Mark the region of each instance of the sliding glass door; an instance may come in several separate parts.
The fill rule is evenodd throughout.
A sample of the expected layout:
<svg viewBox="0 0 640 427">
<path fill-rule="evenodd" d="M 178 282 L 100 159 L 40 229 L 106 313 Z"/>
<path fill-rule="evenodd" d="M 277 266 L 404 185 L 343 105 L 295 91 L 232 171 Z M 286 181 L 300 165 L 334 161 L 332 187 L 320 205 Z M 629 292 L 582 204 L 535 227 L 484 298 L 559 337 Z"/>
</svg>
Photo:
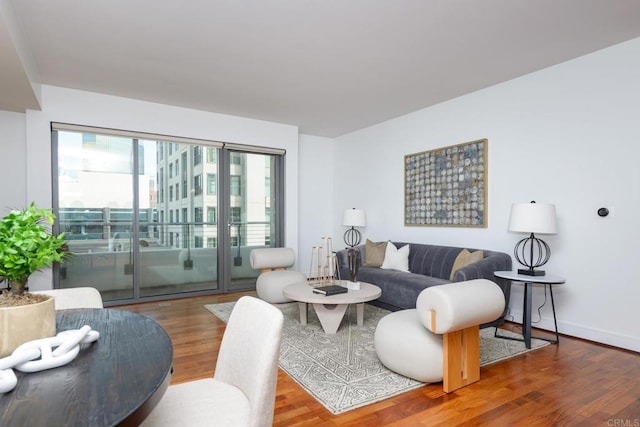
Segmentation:
<svg viewBox="0 0 640 427">
<path fill-rule="evenodd" d="M 151 216 L 141 217 L 141 231 L 148 230 L 154 237 L 147 242 L 141 242 L 139 264 L 139 297 L 159 296 L 189 292 L 219 290 L 217 245 L 204 246 L 204 238 L 217 236 L 217 222 L 208 223 L 203 221 L 202 213 L 204 206 L 217 206 L 217 195 L 203 193 L 200 181 L 203 171 L 208 170 L 215 174 L 217 163 L 203 164 L 201 156 L 202 147 L 189 144 L 160 141 L 144 140 L 140 146 L 152 148 L 153 156 L 148 156 L 146 161 L 154 170 L 155 180 Z M 144 212 L 142 200 L 147 198 L 146 190 L 140 189 L 140 213 Z M 218 148 L 210 148 L 216 152 Z"/>
<path fill-rule="evenodd" d="M 92 286 L 99 289 L 106 300 L 133 298 L 134 197 L 133 174 L 134 143 L 128 138 L 81 133 L 61 132 L 58 136 L 57 164 L 58 176 L 58 220 L 60 231 L 65 233 L 68 246 L 74 256 L 60 268 L 60 287 Z"/>
<path fill-rule="evenodd" d="M 228 192 L 225 197 L 228 215 L 227 221 L 230 239 L 226 248 L 230 256 L 227 262 L 229 267 L 231 280 L 230 289 L 242 289 L 248 283 L 254 283 L 259 271 L 251 269 L 249 261 L 250 251 L 255 248 L 276 246 L 279 226 L 275 215 L 271 211 L 279 211 L 278 202 L 282 198 L 278 193 L 276 184 L 279 180 L 276 174 L 280 168 L 278 164 L 281 158 L 270 154 L 263 154 L 229 151 L 229 155 Z"/>
<path fill-rule="evenodd" d="M 101 292 L 104 301 L 141 300 L 177 295 L 232 291 L 253 288 L 258 272 L 250 268 L 249 255 L 252 248 L 281 245 L 282 239 L 282 178 L 283 155 L 230 150 L 217 143 L 207 144 L 119 135 L 53 128 L 54 167 L 58 178 L 55 186 L 54 208 L 58 215 L 59 232 L 64 232 L 73 257 L 58 269 L 57 287 L 94 286 Z"/>
</svg>

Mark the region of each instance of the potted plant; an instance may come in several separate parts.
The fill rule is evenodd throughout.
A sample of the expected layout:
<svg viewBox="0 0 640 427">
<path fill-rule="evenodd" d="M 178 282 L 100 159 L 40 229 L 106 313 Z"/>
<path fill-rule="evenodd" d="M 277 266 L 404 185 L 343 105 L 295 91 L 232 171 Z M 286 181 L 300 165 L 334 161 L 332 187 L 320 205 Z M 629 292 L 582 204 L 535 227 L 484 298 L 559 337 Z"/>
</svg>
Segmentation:
<svg viewBox="0 0 640 427">
<path fill-rule="evenodd" d="M 51 209 L 41 208 L 32 203 L 24 210 L 13 210 L 0 220 L 0 277 L 7 282 L 9 289 L 4 291 L 0 295 L 0 357 L 7 355 L 18 345 L 31 340 L 55 335 L 55 315 L 53 299 L 47 296 L 32 294 L 24 291 L 31 274 L 63 259 L 68 253 L 63 233 L 54 237 L 48 228 L 55 222 L 55 216 Z"/>
</svg>

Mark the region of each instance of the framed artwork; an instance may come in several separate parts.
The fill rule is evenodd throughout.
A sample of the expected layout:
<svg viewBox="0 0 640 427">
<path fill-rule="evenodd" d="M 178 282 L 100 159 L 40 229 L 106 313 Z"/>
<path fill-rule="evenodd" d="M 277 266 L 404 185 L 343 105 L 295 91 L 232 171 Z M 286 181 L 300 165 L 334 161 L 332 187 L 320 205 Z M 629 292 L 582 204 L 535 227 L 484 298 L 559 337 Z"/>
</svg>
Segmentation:
<svg viewBox="0 0 640 427">
<path fill-rule="evenodd" d="M 405 201 L 404 218 L 405 226 L 436 226 L 459 227 L 487 227 L 487 161 L 488 139 L 478 140 L 418 153 L 405 155 L 404 197 Z"/>
</svg>

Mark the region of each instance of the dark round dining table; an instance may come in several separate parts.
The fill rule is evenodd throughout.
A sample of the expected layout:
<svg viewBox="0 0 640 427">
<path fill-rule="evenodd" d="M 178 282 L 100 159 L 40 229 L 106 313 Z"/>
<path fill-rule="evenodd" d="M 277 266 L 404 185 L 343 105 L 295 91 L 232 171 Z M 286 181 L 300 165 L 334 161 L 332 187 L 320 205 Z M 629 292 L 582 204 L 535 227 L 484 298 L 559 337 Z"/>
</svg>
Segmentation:
<svg viewBox="0 0 640 427">
<path fill-rule="evenodd" d="M 86 324 L 101 334 L 95 343 L 82 344 L 80 352 L 76 359 L 61 367 L 33 373 L 16 372 L 18 383 L 15 389 L 0 396 L 0 427 L 22 426 L 36 427 L 41 426 L 138 426 L 156 405 L 163 395 L 170 382 L 172 369 L 173 351 L 171 340 L 161 326 L 153 320 L 143 315 L 116 309 L 72 309 L 56 311 L 57 331 L 79 329 Z"/>
</svg>

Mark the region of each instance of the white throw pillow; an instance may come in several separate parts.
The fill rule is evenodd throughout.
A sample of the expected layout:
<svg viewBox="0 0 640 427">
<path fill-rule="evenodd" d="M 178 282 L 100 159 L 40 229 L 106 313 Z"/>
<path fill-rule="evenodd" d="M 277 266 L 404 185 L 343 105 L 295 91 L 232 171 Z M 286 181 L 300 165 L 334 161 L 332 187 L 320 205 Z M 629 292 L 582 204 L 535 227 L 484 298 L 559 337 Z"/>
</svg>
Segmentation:
<svg viewBox="0 0 640 427">
<path fill-rule="evenodd" d="M 406 272 L 409 272 L 408 261 L 410 247 L 409 243 L 399 249 L 395 247 L 393 243 L 389 241 L 386 248 L 384 260 L 380 268 L 385 269 L 389 269 Z"/>
</svg>

